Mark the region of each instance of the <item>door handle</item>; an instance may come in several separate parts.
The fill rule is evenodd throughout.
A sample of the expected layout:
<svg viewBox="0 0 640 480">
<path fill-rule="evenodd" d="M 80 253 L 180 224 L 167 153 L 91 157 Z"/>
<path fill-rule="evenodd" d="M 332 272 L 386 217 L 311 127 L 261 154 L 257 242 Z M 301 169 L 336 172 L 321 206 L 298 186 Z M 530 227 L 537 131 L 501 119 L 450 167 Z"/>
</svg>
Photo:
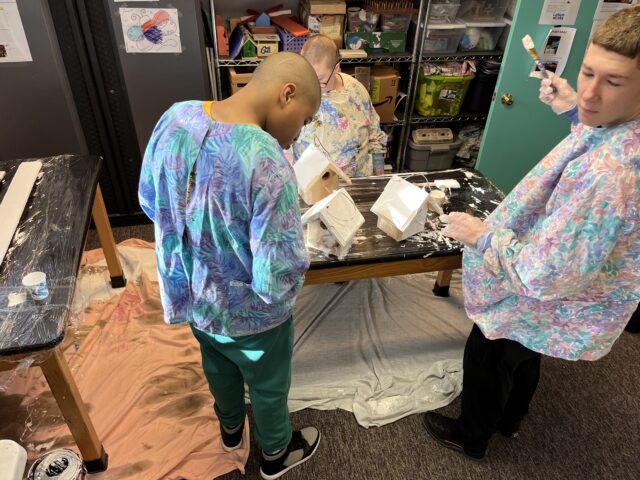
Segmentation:
<svg viewBox="0 0 640 480">
<path fill-rule="evenodd" d="M 501 103 L 508 106 L 512 105 L 514 102 L 513 95 L 510 93 L 503 93 L 501 97 Z"/>
</svg>

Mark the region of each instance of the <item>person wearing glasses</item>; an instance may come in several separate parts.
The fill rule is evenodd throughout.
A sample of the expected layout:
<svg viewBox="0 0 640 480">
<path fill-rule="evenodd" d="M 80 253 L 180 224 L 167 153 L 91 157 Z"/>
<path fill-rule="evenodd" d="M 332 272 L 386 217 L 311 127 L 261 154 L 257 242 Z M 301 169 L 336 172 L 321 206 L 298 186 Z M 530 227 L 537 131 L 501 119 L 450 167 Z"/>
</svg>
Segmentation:
<svg viewBox="0 0 640 480">
<path fill-rule="evenodd" d="M 366 88 L 357 80 L 349 75 L 340 72 L 339 53 L 334 41 L 323 35 L 316 35 L 306 41 L 300 53 L 307 59 L 316 72 L 322 91 L 322 98 L 320 107 L 312 122 L 303 128 L 297 142 L 292 146 L 293 160 L 297 161 L 309 144 L 320 144 L 327 152 L 330 158 L 349 176 L 353 177 L 383 174 L 387 138 L 385 133 L 381 131 L 379 117 L 374 108 Z"/>
</svg>

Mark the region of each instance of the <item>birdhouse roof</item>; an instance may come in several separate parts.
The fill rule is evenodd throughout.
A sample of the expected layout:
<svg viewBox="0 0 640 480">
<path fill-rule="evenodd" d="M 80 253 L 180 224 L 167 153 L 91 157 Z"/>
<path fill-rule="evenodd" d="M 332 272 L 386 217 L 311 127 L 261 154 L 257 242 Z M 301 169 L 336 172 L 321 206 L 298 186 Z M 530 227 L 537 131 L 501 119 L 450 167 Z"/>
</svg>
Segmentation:
<svg viewBox="0 0 640 480">
<path fill-rule="evenodd" d="M 390 179 L 381 195 L 372 206 L 370 210 L 377 215 L 385 218 L 401 231 L 404 231 L 409 226 L 421 209 L 426 208 L 427 192 L 413 184 L 394 174 Z"/>
<path fill-rule="evenodd" d="M 351 197 L 345 189 L 342 188 L 335 191 L 312 206 L 302 217 L 302 221 L 303 225 L 316 220 L 322 221 L 341 246 L 345 246 L 351 242 L 355 234 L 365 221 L 362 215 Z"/>
<path fill-rule="evenodd" d="M 351 184 L 351 179 L 343 172 L 341 168 L 329 159 L 324 153 L 314 145 L 310 144 L 302 154 L 297 162 L 293 166 L 297 181 L 300 189 L 305 190 L 315 181 L 322 177 L 326 171 L 331 171 L 335 173 L 348 184 Z"/>
</svg>

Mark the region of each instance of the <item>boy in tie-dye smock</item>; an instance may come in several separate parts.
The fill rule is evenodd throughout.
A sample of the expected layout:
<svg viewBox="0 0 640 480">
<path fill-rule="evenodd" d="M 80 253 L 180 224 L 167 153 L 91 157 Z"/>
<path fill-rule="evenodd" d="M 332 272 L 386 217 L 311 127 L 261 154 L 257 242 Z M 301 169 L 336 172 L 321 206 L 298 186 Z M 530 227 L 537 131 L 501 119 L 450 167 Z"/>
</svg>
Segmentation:
<svg viewBox="0 0 640 480">
<path fill-rule="evenodd" d="M 315 452 L 321 437 L 313 426 L 292 432 L 287 405 L 290 384 L 293 335 L 292 308 L 309 264 L 304 245 L 294 172 L 283 154 L 317 110 L 320 100 L 320 88 L 314 71 L 305 59 L 295 53 L 280 53 L 270 57 L 257 68 L 251 82 L 241 91 L 221 102 L 183 102 L 174 105 L 163 115 L 153 132 L 144 157 L 139 188 L 140 205 L 155 224 L 156 248 L 161 296 L 167 323 L 190 323 L 201 348 L 204 371 L 215 399 L 214 409 L 220 421 L 223 450 L 231 451 L 241 446 L 245 420 L 244 383 L 248 385 L 255 422 L 254 434 L 262 449 L 261 474 L 264 478 L 276 478 L 307 459 Z"/>
<path fill-rule="evenodd" d="M 640 301 L 640 5 L 616 13 L 598 28 L 589 45 L 579 74 L 577 97 L 570 87 L 555 75 L 541 86 L 541 98 L 558 113 L 572 109 L 569 100 L 574 97 L 579 119 L 568 136 L 527 175 L 484 222 L 467 214 L 455 213 L 442 220 L 449 224 L 442 232 L 464 243 L 463 278 L 465 309 L 475 324 L 465 346 L 461 417 L 454 419 L 427 411 L 423 420 L 428 433 L 443 445 L 476 459 L 484 458 L 490 436 L 497 430 L 507 437 L 516 435 L 538 385 L 541 354 L 571 360 L 597 360 L 608 353 Z"/>
<path fill-rule="evenodd" d="M 330 158 L 350 177 L 380 175 L 384 173 L 384 159 L 386 150 L 387 136 L 380 128 L 380 119 L 374 108 L 366 88 L 355 78 L 340 72 L 338 49 L 334 41 L 323 35 L 315 35 L 305 42 L 301 53 L 311 64 L 315 70 L 323 92 L 320 108 L 311 123 L 304 127 L 297 142 L 292 147 L 293 158 L 296 162 L 308 146 L 318 141 L 328 153 Z"/>
</svg>

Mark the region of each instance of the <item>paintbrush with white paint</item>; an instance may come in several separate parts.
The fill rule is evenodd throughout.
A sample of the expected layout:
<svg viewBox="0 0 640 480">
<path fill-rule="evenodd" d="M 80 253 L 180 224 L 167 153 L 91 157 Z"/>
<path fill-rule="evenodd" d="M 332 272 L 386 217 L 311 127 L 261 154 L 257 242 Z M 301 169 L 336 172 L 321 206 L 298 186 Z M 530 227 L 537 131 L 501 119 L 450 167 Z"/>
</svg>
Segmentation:
<svg viewBox="0 0 640 480">
<path fill-rule="evenodd" d="M 530 35 L 526 34 L 522 39 L 523 45 L 533 59 L 536 66 L 540 71 L 544 78 L 549 78 L 548 73 L 544 65 L 540 60 L 534 43 Z"/>
</svg>

